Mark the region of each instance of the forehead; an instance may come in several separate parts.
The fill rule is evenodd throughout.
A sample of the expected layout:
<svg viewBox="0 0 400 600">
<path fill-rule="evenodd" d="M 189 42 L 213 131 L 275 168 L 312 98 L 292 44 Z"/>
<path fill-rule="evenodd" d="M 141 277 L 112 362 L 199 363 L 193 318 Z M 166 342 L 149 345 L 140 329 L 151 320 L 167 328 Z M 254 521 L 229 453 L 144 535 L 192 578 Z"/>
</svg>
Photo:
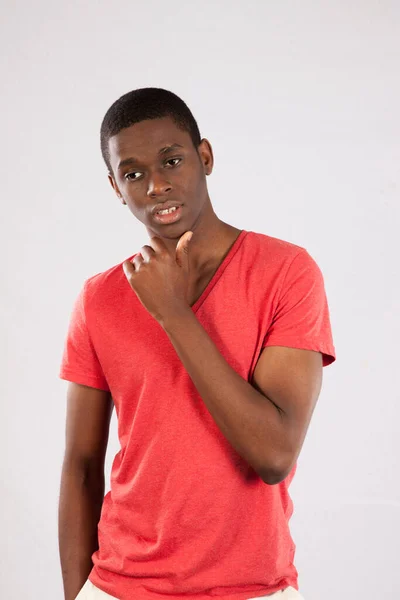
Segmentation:
<svg viewBox="0 0 400 600">
<path fill-rule="evenodd" d="M 110 161 L 113 167 L 121 161 L 127 158 L 133 158 L 144 161 L 154 159 L 161 148 L 176 143 L 180 144 L 186 148 L 189 148 L 192 142 L 189 133 L 178 128 L 174 122 L 169 116 L 164 118 L 145 120 L 123 129 L 117 134 L 109 139 L 109 145 Z"/>
</svg>

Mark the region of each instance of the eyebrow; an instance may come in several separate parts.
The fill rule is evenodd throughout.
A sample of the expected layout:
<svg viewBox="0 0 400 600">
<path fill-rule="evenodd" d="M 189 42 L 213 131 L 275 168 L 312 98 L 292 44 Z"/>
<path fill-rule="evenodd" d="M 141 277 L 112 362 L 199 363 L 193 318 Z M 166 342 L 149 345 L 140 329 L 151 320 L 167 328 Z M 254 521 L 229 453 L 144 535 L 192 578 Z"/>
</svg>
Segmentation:
<svg viewBox="0 0 400 600">
<path fill-rule="evenodd" d="M 176 143 L 169 145 L 162 148 L 157 152 L 158 156 L 162 155 L 169 152 L 179 148 L 184 148 L 183 146 L 177 143 Z M 132 165 L 140 163 L 139 159 L 137 159 L 133 157 L 129 157 L 121 161 L 118 165 L 118 169 L 120 169 L 128 165 Z"/>
</svg>

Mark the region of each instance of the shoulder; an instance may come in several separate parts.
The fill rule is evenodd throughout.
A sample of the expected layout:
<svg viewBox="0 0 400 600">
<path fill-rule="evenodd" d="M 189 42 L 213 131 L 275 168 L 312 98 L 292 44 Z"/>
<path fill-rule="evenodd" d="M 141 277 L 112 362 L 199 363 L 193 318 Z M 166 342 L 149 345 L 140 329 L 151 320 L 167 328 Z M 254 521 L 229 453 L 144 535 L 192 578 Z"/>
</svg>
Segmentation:
<svg viewBox="0 0 400 600">
<path fill-rule="evenodd" d="M 127 260 L 132 260 L 138 253 L 128 256 L 118 263 L 110 267 L 87 278 L 84 282 L 83 288 L 85 297 L 87 302 L 94 302 L 92 301 L 102 302 L 112 300 L 116 301 L 120 296 L 121 293 L 131 290 L 129 284 L 127 284 L 126 277 L 123 271 L 122 264 Z"/>
<path fill-rule="evenodd" d="M 247 237 L 249 245 L 257 251 L 261 251 L 271 257 L 293 258 L 297 254 L 306 249 L 294 243 L 259 232 L 249 231 Z"/>
<path fill-rule="evenodd" d="M 254 260 L 261 265 L 269 268 L 274 267 L 281 272 L 289 269 L 292 264 L 294 268 L 300 268 L 305 265 L 313 267 L 316 263 L 309 253 L 304 247 L 292 242 L 257 232 L 249 231 L 247 242 Z"/>
</svg>

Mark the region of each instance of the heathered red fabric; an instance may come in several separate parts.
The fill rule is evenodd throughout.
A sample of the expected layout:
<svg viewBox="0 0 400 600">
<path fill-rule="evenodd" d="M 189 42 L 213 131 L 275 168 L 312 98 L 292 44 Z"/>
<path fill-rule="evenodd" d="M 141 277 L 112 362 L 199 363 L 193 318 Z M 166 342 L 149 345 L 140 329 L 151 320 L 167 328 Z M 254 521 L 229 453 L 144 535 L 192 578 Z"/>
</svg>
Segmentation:
<svg viewBox="0 0 400 600">
<path fill-rule="evenodd" d="M 267 485 L 236 451 L 222 434 L 202 400 L 164 330 L 142 305 L 128 283 L 122 269 L 123 262 L 86 280 L 75 302 L 66 339 L 60 374 L 62 379 L 112 392 L 118 419 L 118 432 L 121 448 L 114 458 L 111 476 L 111 489 L 105 496 L 98 528 L 99 550 L 92 555 L 94 566 L 88 578 L 94 585 L 121 600 L 198 599 L 245 600 L 273 593 L 290 585 L 298 590 L 298 574 L 293 562 L 296 549 L 287 525 L 294 509 L 288 490 L 297 466 L 279 485 Z M 212 279 L 192 310 L 231 367 L 249 382 L 262 349 L 269 344 L 314 350 L 323 353 L 323 364 L 328 365 L 335 360 L 327 301 L 321 271 L 312 257 L 302 247 L 259 233 L 242 230 Z"/>
</svg>

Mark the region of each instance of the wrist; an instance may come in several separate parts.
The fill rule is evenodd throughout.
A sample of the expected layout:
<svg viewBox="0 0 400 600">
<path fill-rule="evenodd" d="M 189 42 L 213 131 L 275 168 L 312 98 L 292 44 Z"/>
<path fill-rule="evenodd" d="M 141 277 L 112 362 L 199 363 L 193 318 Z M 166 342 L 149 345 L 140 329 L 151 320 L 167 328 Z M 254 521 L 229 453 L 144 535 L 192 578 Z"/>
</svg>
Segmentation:
<svg viewBox="0 0 400 600">
<path fill-rule="evenodd" d="M 158 320 L 160 324 L 167 333 L 173 330 L 177 325 L 181 325 L 184 320 L 193 318 L 194 316 L 192 309 L 189 305 L 184 305 L 179 307 L 175 307 L 174 310 L 166 314 Z"/>
</svg>

